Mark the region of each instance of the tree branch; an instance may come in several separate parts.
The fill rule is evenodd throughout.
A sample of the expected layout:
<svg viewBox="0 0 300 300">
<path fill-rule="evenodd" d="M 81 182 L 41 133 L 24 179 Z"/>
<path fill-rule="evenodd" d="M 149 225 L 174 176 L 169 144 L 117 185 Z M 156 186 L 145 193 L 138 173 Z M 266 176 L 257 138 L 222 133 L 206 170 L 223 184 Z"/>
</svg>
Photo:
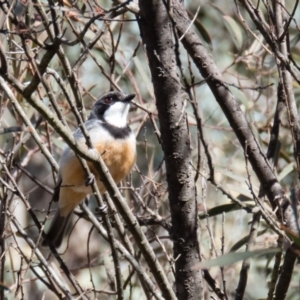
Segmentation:
<svg viewBox="0 0 300 300">
<path fill-rule="evenodd" d="M 202 293 L 201 273 L 197 270 L 191 270 L 189 266 L 195 264 L 200 260 L 197 237 L 198 231 L 196 196 L 193 171 L 190 164 L 191 158 L 191 152 L 189 134 L 186 117 L 185 104 L 187 100 L 181 87 L 180 80 L 177 72 L 175 50 L 173 41 L 171 23 L 168 16 L 172 11 L 171 7 L 167 7 L 163 1 L 154 0 L 152 1 L 140 1 L 140 25 L 143 42 L 146 47 L 159 117 L 162 145 L 165 156 L 167 179 L 169 190 L 169 199 L 171 211 L 174 246 L 173 244 L 176 273 L 176 294 L 179 299 L 194 299 Z"/>
<path fill-rule="evenodd" d="M 197 67 L 204 78 L 207 78 L 207 83 L 228 120 L 244 150 L 247 151 L 247 156 L 251 165 L 268 197 L 272 207 L 276 212 L 278 219 L 282 222 L 286 223 L 289 228 L 296 232 L 296 223 L 293 215 L 293 211 L 288 200 L 285 196 L 285 192 L 278 181 L 273 171 L 259 145 L 249 124 L 238 103 L 227 87 L 220 72 L 208 52 L 203 45 L 201 41 L 191 28 L 186 32 L 190 21 L 184 9 L 183 5 L 178 1 L 174 1 L 174 18 L 180 35 L 185 34 L 182 42 Z M 279 203 L 281 209 L 275 209 Z"/>
</svg>

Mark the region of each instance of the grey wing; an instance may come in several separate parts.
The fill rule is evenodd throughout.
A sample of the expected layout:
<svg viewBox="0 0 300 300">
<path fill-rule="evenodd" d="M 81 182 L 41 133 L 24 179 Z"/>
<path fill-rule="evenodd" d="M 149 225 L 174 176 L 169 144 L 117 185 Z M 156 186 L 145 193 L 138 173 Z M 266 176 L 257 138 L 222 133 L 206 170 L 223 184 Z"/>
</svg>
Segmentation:
<svg viewBox="0 0 300 300">
<path fill-rule="evenodd" d="M 89 119 L 91 120 L 87 120 L 84 124 L 88 132 L 90 132 L 94 130 L 96 128 L 101 127 L 102 123 L 102 121 L 94 119 Z M 73 134 L 74 138 L 79 142 L 85 141 L 85 138 L 80 128 L 78 128 Z"/>
<path fill-rule="evenodd" d="M 93 119 L 85 121 L 85 126 L 90 136 L 93 141 L 94 142 L 104 138 L 106 133 L 102 125 L 102 121 L 94 119 Z M 60 162 L 60 168 L 62 168 L 67 164 L 68 164 L 71 159 L 73 159 L 74 155 L 75 155 L 72 149 L 67 146 L 66 147 L 62 154 Z M 85 145 L 86 143 L 86 139 L 82 132 L 80 128 L 78 128 L 73 134 L 74 137 L 77 142 Z"/>
</svg>

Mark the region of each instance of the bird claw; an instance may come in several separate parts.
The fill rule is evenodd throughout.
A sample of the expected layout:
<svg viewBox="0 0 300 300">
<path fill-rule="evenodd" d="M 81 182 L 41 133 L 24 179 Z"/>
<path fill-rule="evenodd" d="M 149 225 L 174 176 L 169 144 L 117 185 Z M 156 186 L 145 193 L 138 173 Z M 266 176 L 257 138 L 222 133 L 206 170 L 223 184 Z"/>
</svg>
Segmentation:
<svg viewBox="0 0 300 300">
<path fill-rule="evenodd" d="M 103 215 L 107 214 L 108 210 L 108 206 L 105 204 L 99 207 L 96 207 L 95 210 L 96 214 Z"/>
<path fill-rule="evenodd" d="M 90 174 L 86 180 L 85 183 L 86 186 L 88 186 L 92 185 L 93 181 L 94 183 L 95 177 L 93 174 Z"/>
</svg>

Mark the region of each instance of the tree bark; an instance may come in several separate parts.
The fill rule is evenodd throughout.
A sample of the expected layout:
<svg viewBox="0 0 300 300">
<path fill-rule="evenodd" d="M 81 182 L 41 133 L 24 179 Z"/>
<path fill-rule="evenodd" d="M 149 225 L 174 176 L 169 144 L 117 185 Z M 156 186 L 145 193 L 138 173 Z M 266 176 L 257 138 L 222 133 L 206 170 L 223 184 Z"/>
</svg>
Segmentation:
<svg viewBox="0 0 300 300">
<path fill-rule="evenodd" d="M 231 93 L 223 79 L 221 74 L 208 52 L 203 45 L 201 41 L 192 28 L 189 27 L 191 21 L 186 12 L 183 5 L 180 1 L 174 1 L 174 19 L 178 32 L 180 36 L 184 35 L 182 42 L 203 77 L 205 78 L 208 85 L 214 95 L 216 100 L 222 109 L 227 119 L 235 133 L 247 156 L 251 165 L 259 180 L 268 198 L 273 209 L 275 210 L 279 204 L 281 209 L 277 209 L 276 213 L 279 220 L 283 223 L 290 229 L 297 233 L 297 227 L 292 208 L 288 200 L 282 187 L 278 181 L 261 148 L 245 116 L 240 108 L 239 104 Z"/>
<path fill-rule="evenodd" d="M 277 284 L 274 296 L 274 300 L 280 300 L 285 299 L 287 293 L 289 288 L 293 272 L 290 271 L 294 269 L 295 261 L 296 263 L 298 249 L 297 249 L 296 245 L 292 245 L 291 247 L 287 249 L 286 253 L 282 267 L 281 274 Z"/>
<path fill-rule="evenodd" d="M 173 232 L 175 268 L 176 269 L 175 280 L 176 292 L 178 299 L 200 299 L 202 292 L 202 280 L 201 271 L 192 269 L 193 265 L 200 261 L 199 243 L 197 239 L 198 233 L 197 211 L 195 187 L 193 170 L 190 164 L 191 158 L 191 152 L 188 126 L 186 121 L 185 102 L 185 96 L 181 88 L 180 79 L 177 72 L 171 24 L 166 5 L 162 0 L 153 0 L 151 1 L 140 1 L 140 25 L 143 42 L 147 51 L 156 100 L 161 131 L 162 145 L 165 155 L 167 177 Z"/>
</svg>

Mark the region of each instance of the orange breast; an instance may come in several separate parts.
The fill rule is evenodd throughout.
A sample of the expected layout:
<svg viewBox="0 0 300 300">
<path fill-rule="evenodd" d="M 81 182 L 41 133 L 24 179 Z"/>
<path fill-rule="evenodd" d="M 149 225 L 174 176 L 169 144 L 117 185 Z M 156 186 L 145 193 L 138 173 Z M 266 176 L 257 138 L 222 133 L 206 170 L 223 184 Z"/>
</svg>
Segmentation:
<svg viewBox="0 0 300 300">
<path fill-rule="evenodd" d="M 91 187 L 86 185 L 86 177 L 82 167 L 77 157 L 70 152 L 68 162 L 62 165 L 60 171 L 61 172 L 62 182 L 60 190 L 59 206 L 61 211 L 61 215 L 66 216 L 84 199 L 84 197 L 92 192 Z M 118 183 L 131 171 L 136 159 L 136 148 L 134 135 L 125 140 L 111 140 L 106 143 L 99 143 L 95 145 L 96 148 L 102 157 L 112 176 L 115 182 Z M 102 182 L 98 173 L 95 169 L 92 163 L 88 162 L 91 171 L 95 176 L 100 192 L 103 194 L 106 190 Z"/>
<path fill-rule="evenodd" d="M 102 157 L 112 176 L 115 182 L 118 183 L 129 173 L 135 163 L 136 155 L 135 143 L 128 143 L 128 141 L 121 140 L 119 141 L 115 141 L 103 144 L 94 145 Z M 91 192 L 90 188 L 85 185 L 86 178 L 83 169 L 78 159 L 74 154 L 74 158 L 70 160 L 68 164 L 61 170 L 62 180 L 62 186 L 67 186 L 79 192 L 84 192 L 87 194 Z M 95 169 L 92 163 L 88 162 L 91 171 L 95 176 L 101 193 L 105 193 L 105 189 L 103 185 L 100 180 L 100 177 L 98 173 Z"/>
<path fill-rule="evenodd" d="M 136 152 L 135 145 L 122 140 L 118 141 L 115 141 L 105 145 L 101 144 L 96 145 L 96 148 L 101 155 L 113 178 L 116 183 L 119 183 L 131 170 L 135 162 L 136 158 Z M 91 166 L 92 170 L 94 168 Z"/>
</svg>

